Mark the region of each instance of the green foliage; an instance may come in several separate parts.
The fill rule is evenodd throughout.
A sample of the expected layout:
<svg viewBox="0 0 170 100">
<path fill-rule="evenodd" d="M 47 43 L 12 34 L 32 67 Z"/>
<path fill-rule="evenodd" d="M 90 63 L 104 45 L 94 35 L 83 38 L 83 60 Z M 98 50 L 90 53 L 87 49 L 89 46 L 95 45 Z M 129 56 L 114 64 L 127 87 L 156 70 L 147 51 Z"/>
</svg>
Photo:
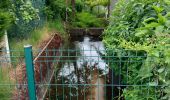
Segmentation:
<svg viewBox="0 0 170 100">
<path fill-rule="evenodd" d="M 5 10 L 0 10 L 0 37 L 2 37 L 4 33 L 4 30 L 8 28 L 11 24 L 12 20 L 12 18 L 11 14 L 8 14 L 10 13 L 3 11 Z"/>
<path fill-rule="evenodd" d="M 76 0 L 75 3 L 75 7 L 77 12 L 82 12 L 84 3 L 82 0 Z"/>
<path fill-rule="evenodd" d="M 44 5 L 43 1 L 44 2 L 46 1 L 38 0 L 14 0 L 16 1 L 10 0 L 12 2 L 11 7 L 8 11 L 9 12 L 13 15 L 14 21 L 12 25 L 8 31 L 9 35 L 8 33 L 9 38 L 17 38 L 15 39 L 24 38 L 29 38 L 30 35 L 29 35 L 31 31 L 32 31 L 37 27 L 43 24 L 44 17 L 43 16 L 42 9 Z"/>
<path fill-rule="evenodd" d="M 52 19 L 56 18 L 61 17 L 63 18 L 64 17 L 65 19 L 65 13 L 63 12 L 65 12 L 67 7 L 65 1 L 66 0 L 47 0 L 46 3 L 47 7 L 46 5 L 45 12 L 48 18 L 49 19 L 54 18 Z"/>
<path fill-rule="evenodd" d="M 63 24 L 61 20 L 56 20 L 54 21 L 50 21 L 45 23 L 43 27 L 39 27 L 39 28 L 33 30 L 30 34 L 30 38 L 26 39 L 22 38 L 24 39 L 16 40 L 15 38 L 10 40 L 9 43 L 10 41 L 10 49 L 15 50 L 21 50 L 23 49 L 23 45 L 28 44 L 30 44 L 37 49 L 38 49 L 38 47 L 39 43 L 43 41 L 45 39 L 49 37 L 47 36 L 52 35 L 49 33 L 53 32 L 57 31 L 56 30 L 61 33 L 60 35 L 64 37 L 65 36 L 65 32 Z"/>
<path fill-rule="evenodd" d="M 39 18 L 38 14 L 39 10 L 34 8 L 32 5 L 31 1 L 26 1 L 28 2 L 23 2 L 23 5 L 22 3 L 19 9 L 20 10 L 19 13 L 22 18 L 24 21 L 24 22 L 28 23 L 33 20 Z"/>
<path fill-rule="evenodd" d="M 0 38 L 3 36 L 4 32 L 4 30 L 8 28 L 10 26 L 13 19 L 11 13 L 10 15 L 10 11 L 9 13 L 8 10 L 10 7 L 11 2 L 8 0 L 2 0 L 4 1 L 0 1 Z"/>
<path fill-rule="evenodd" d="M 40 44 L 42 48 L 42 45 L 41 44 L 48 39 L 50 39 L 48 38 L 55 33 L 52 32 L 59 32 L 61 33 L 57 33 L 63 38 L 64 42 L 69 40 L 68 39 L 68 38 L 66 33 L 64 29 L 64 26 L 60 18 L 59 20 L 51 21 L 46 22 L 43 27 L 38 27 L 40 28 L 35 29 L 30 33 L 30 37 L 26 39 L 25 38 L 19 39 L 10 39 L 9 43 L 10 45 L 10 49 L 13 50 L 18 50 L 20 51 L 20 55 L 24 55 L 23 46 L 26 44 L 31 44 L 33 46 L 33 50 L 41 49 L 40 48 Z M 12 64 L 14 65 L 18 65 L 18 62 L 22 59 L 14 57 L 13 56 L 12 61 L 16 61 Z M 13 55 L 18 55 L 18 53 L 17 52 L 13 52 Z"/>
<path fill-rule="evenodd" d="M 8 29 L 9 27 L 9 31 L 10 29 L 11 31 L 10 26 L 16 26 L 15 29 L 15 31 L 19 29 L 21 29 L 27 24 L 36 19 L 39 19 L 38 11 L 39 13 L 38 9 L 34 8 L 32 4 L 32 1 L 28 0 L 18 0 L 14 1 L 8 0 L 1 0 L 0 3 L 0 38 L 3 34 L 3 31 Z M 12 36 L 17 36 L 16 34 Z M 26 32 L 26 31 L 24 32 L 25 34 Z M 13 33 L 15 32 L 10 32 Z M 21 31 L 23 30 L 19 30 Z M 21 32 L 19 32 L 21 33 L 23 32 Z M 28 29 L 28 26 L 27 27 Z"/>
<path fill-rule="evenodd" d="M 109 0 L 85 0 L 85 3 L 88 5 L 92 7 L 100 5 L 107 6 L 109 2 Z"/>
<path fill-rule="evenodd" d="M 0 8 L 2 9 L 6 9 L 10 8 L 11 4 L 10 0 L 1 0 L 0 3 Z"/>
<path fill-rule="evenodd" d="M 104 38 L 104 42 L 107 48 L 112 50 L 119 49 L 123 49 L 125 50 L 121 56 L 117 59 L 122 59 L 126 62 L 134 60 L 141 63 L 129 63 L 128 68 L 129 75 L 123 74 L 127 72 L 126 68 L 127 66 L 124 62 L 122 65 L 122 69 L 123 82 L 127 84 L 136 85 L 147 85 L 150 87 L 148 96 L 141 95 L 141 93 L 147 93 L 148 88 L 142 87 L 141 90 L 138 86 L 128 87 L 123 90 L 123 95 L 125 99 L 136 100 L 164 100 L 169 100 L 170 98 L 170 60 L 170 19 L 169 15 L 170 11 L 170 5 L 168 0 L 119 0 L 113 13 L 111 17 L 110 25 L 105 32 Z M 137 53 L 139 58 L 124 58 L 125 55 L 132 56 L 136 56 Z M 155 91 L 154 86 L 158 86 Z M 126 51 L 127 50 L 131 50 L 130 53 Z M 119 66 L 114 69 L 118 70 Z M 147 56 L 142 58 L 141 56 Z M 124 80 L 128 79 L 128 81 Z M 112 53 L 107 53 L 110 54 Z"/>
<path fill-rule="evenodd" d="M 83 13 L 78 13 L 77 12 L 75 21 L 72 22 L 72 26 L 75 27 L 83 28 L 92 27 L 105 27 L 105 23 L 103 22 L 106 20 L 98 18 L 94 15 L 87 12 L 81 12 Z"/>
<path fill-rule="evenodd" d="M 28 23 L 33 20 L 36 19 L 40 18 L 39 17 L 38 13 L 39 11 L 39 10 L 33 7 L 32 2 L 33 1 L 27 0 L 16 0 L 15 2 L 11 2 L 14 4 L 9 5 L 12 7 L 7 10 L 12 14 L 15 19 L 15 24 L 22 24 L 18 22 L 22 21 L 25 23 Z"/>
</svg>

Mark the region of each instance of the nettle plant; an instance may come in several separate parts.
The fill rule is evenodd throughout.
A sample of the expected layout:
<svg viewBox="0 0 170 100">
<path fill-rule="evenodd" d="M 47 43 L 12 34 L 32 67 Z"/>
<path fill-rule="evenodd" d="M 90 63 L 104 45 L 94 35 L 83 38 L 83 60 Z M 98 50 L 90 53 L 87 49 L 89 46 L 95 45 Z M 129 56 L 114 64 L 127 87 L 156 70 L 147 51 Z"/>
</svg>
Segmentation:
<svg viewBox="0 0 170 100">
<path fill-rule="evenodd" d="M 168 0 L 119 0 L 113 13 L 110 20 L 110 24 L 105 33 L 103 42 L 105 43 L 107 49 L 112 50 L 117 50 L 121 49 L 122 50 L 121 54 L 117 52 L 118 58 L 115 59 L 120 59 L 124 61 L 121 65 L 122 71 L 121 75 L 122 77 L 122 84 L 134 85 L 135 86 L 124 87 L 122 97 L 128 100 L 170 100 L 170 1 Z M 118 72 L 119 68 L 118 64 L 113 63 L 114 70 Z M 134 62 L 128 63 L 128 67 L 125 62 L 129 61 L 136 61 Z M 136 56 L 140 56 L 136 58 L 132 58 L 132 56 Z M 111 52 L 108 52 L 108 56 L 112 54 Z M 130 56 L 125 58 L 124 56 Z M 128 70 L 128 75 L 127 73 Z"/>
</svg>

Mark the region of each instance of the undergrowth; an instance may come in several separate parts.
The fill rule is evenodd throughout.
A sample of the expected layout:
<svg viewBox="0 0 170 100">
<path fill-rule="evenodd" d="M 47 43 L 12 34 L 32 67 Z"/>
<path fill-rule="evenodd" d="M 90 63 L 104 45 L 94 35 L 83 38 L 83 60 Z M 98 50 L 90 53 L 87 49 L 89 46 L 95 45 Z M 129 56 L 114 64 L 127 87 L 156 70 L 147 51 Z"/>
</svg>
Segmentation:
<svg viewBox="0 0 170 100">
<path fill-rule="evenodd" d="M 37 50 L 43 49 L 39 47 L 41 46 L 42 48 L 42 43 L 45 41 L 49 40 L 51 36 L 52 35 L 56 33 L 60 35 L 64 41 L 65 42 L 67 42 L 68 35 L 66 33 L 64 27 L 64 25 L 61 20 L 56 20 L 54 21 L 50 21 L 46 22 L 44 26 L 40 28 L 35 29 L 34 31 L 30 33 L 30 37 L 27 39 L 23 39 L 19 40 L 15 39 L 16 38 L 10 40 L 9 42 L 10 46 L 11 51 L 12 49 L 11 56 L 12 58 L 10 59 L 14 62 L 13 63 L 14 66 L 18 65 L 18 62 L 22 62 L 24 59 L 23 60 L 24 54 L 24 45 L 30 44 L 31 46 L 32 44 L 33 50 L 33 55 L 36 55 L 38 51 Z"/>
<path fill-rule="evenodd" d="M 103 18 L 98 18 L 97 16 L 87 12 L 80 12 L 82 13 L 78 13 L 77 12 L 76 17 L 74 21 L 73 19 L 71 25 L 72 23 L 72 27 L 84 28 L 95 27 L 105 27 L 106 25 L 106 20 Z"/>
<path fill-rule="evenodd" d="M 11 90 L 14 89 L 12 88 L 14 87 L 9 85 L 13 83 L 12 82 L 9 77 L 9 74 L 10 68 L 5 66 L 6 67 L 0 67 L 0 94 L 1 100 L 9 100 L 10 99 L 12 94 Z M 6 84 L 5 86 L 3 85 Z"/>
<path fill-rule="evenodd" d="M 51 35 L 55 33 L 60 33 L 58 34 L 62 36 L 63 37 L 67 37 L 64 35 L 66 35 L 63 24 L 61 20 L 56 20 L 54 21 L 50 21 L 46 22 L 44 26 L 40 28 L 35 29 L 34 31 L 30 33 L 30 37 L 27 39 L 16 40 L 15 38 L 10 40 L 9 42 L 10 44 L 10 49 L 13 50 L 23 50 L 23 46 L 27 44 L 31 44 L 33 47 L 33 49 L 38 49 L 39 44 L 43 41 L 49 38 L 50 36 Z"/>
</svg>

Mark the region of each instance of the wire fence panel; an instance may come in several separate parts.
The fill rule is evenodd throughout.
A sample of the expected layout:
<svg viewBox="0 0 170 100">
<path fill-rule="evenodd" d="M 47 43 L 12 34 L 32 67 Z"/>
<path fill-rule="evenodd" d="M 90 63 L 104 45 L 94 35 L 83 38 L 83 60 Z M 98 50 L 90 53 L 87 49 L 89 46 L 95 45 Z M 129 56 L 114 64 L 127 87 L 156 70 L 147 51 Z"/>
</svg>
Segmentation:
<svg viewBox="0 0 170 100">
<path fill-rule="evenodd" d="M 15 50 L 14 51 L 10 51 L 11 53 L 11 60 L 12 58 L 11 62 L 8 62 L 8 58 L 5 54 L 0 56 L 1 59 L 0 64 L 0 99 L 3 100 L 9 100 L 15 97 L 12 96 L 15 96 L 17 97 L 15 98 L 18 99 L 21 97 L 22 93 L 20 92 L 23 92 L 18 89 L 21 87 L 25 87 L 26 89 L 26 85 L 24 84 L 20 84 L 21 80 L 22 82 L 23 76 L 22 72 L 21 69 L 22 71 L 22 66 L 24 63 L 23 59 L 24 59 L 23 51 L 19 51 Z M 20 94 L 18 95 L 17 96 L 14 94 Z M 3 50 L 2 52 L 4 52 Z"/>
<path fill-rule="evenodd" d="M 56 49 L 52 49 L 49 44 L 48 49 L 38 51 L 33 51 L 33 54 L 38 53 L 40 54 L 34 57 L 34 62 L 36 93 L 37 99 L 40 100 L 44 99 L 51 100 L 118 100 L 122 100 L 126 98 L 126 100 L 132 100 L 131 96 L 141 99 L 140 97 L 147 98 L 151 98 L 151 100 L 158 100 L 167 95 L 163 90 L 169 88 L 169 84 L 164 84 L 156 79 L 152 70 L 159 69 L 159 66 L 150 67 L 155 61 L 155 57 L 150 56 L 151 59 L 148 59 L 147 53 L 143 51 L 121 50 L 117 50 L 113 51 L 96 49 L 97 50 L 73 49 L 66 49 L 62 48 Z M 12 61 L 10 64 L 4 60 L 1 60 L 0 75 L 0 100 L 8 100 L 12 99 L 19 100 L 28 100 L 28 93 L 27 82 L 26 69 L 24 61 L 25 56 L 23 55 L 23 51 L 11 51 L 11 57 Z M 169 74 L 168 71 L 159 70 L 159 72 L 163 72 L 162 77 L 166 77 L 165 74 Z M 112 54 L 112 56 L 107 55 L 108 53 Z M 164 80 L 164 82 L 168 82 L 168 80 Z M 6 56 L 2 56 L 2 58 Z"/>
</svg>

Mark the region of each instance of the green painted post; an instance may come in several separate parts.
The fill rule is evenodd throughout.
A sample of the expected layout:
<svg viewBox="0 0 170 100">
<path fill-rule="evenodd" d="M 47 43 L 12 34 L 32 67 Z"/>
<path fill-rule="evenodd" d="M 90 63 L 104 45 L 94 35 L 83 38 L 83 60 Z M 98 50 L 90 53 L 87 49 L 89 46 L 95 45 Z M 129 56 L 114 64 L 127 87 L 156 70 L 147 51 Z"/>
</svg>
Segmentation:
<svg viewBox="0 0 170 100">
<path fill-rule="evenodd" d="M 32 47 L 31 45 L 27 45 L 25 46 L 24 47 L 25 57 L 26 69 L 27 77 L 28 85 L 29 99 L 32 100 L 37 100 L 36 95 L 35 83 L 34 70 L 33 60 Z"/>
</svg>

